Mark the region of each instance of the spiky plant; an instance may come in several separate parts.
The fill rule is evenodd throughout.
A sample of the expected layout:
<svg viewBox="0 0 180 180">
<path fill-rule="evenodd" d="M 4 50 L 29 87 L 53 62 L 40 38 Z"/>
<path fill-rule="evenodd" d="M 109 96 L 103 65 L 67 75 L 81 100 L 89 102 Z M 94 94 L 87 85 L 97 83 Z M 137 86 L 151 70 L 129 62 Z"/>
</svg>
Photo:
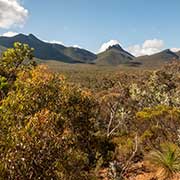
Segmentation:
<svg viewBox="0 0 180 180">
<path fill-rule="evenodd" d="M 157 168 L 157 173 L 158 179 L 165 180 L 166 178 L 166 180 L 172 177 L 175 173 L 180 172 L 180 149 L 176 145 L 168 143 L 169 144 L 163 144 L 160 149 L 161 150 L 156 150 L 152 151 L 148 154 L 147 159 L 150 163 L 151 164 L 156 168 Z"/>
</svg>

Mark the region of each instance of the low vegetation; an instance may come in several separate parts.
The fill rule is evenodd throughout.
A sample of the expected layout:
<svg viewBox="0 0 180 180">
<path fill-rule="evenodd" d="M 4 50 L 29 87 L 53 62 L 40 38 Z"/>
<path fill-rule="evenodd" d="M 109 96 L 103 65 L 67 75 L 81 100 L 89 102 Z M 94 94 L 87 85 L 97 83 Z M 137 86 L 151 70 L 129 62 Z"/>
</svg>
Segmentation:
<svg viewBox="0 0 180 180">
<path fill-rule="evenodd" d="M 179 155 L 180 141 L 180 62 L 173 62 L 158 70 L 143 70 L 115 68 L 109 69 L 102 67 L 97 68 L 95 65 L 89 65 L 85 68 L 80 65 L 72 65 L 70 69 L 59 69 L 56 72 L 44 65 L 37 65 L 33 58 L 33 50 L 27 45 L 15 43 L 14 48 L 9 49 L 3 53 L 0 60 L 0 175 L 1 179 L 24 179 L 28 180 L 47 179 L 79 180 L 92 179 L 124 180 L 128 179 L 132 180 L 143 179 L 143 175 L 146 180 L 155 179 L 159 180 L 164 179 L 172 179 L 178 177 L 180 170 L 180 159 Z"/>
<path fill-rule="evenodd" d="M 157 177 L 160 179 L 165 179 L 163 180 L 170 179 L 176 173 L 180 171 L 180 151 L 179 147 L 169 143 L 170 144 L 163 144 L 161 148 L 158 150 L 154 150 L 148 154 L 147 158 L 149 162 L 157 168 Z"/>
</svg>

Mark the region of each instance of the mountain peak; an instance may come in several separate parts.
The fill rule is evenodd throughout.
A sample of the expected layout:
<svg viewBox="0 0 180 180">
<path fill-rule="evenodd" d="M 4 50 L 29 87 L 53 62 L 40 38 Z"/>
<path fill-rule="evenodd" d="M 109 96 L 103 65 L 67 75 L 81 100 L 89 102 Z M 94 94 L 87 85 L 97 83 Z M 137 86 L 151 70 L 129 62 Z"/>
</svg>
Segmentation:
<svg viewBox="0 0 180 180">
<path fill-rule="evenodd" d="M 36 36 L 32 34 L 27 35 L 30 37 L 34 37 L 33 38 L 35 37 L 36 39 Z"/>
<path fill-rule="evenodd" d="M 178 59 L 180 57 L 178 55 L 169 49 L 167 49 L 163 51 L 160 53 L 167 54 L 170 56 L 173 56 L 174 59 Z"/>
<path fill-rule="evenodd" d="M 22 33 L 20 33 L 15 36 L 14 37 L 19 38 L 24 38 L 28 39 L 29 38 L 38 40 L 36 39 L 38 39 L 35 35 L 31 34 L 27 35 Z M 9 38 L 13 38 L 13 37 L 9 37 Z"/>
<path fill-rule="evenodd" d="M 19 37 L 26 37 L 28 36 L 22 33 L 20 33 L 12 37 L 8 37 L 8 38 Z"/>
<path fill-rule="evenodd" d="M 166 49 L 163 51 L 161 52 L 169 53 L 173 53 L 170 49 Z"/>
<path fill-rule="evenodd" d="M 28 37 L 29 38 L 31 39 L 40 41 L 35 35 L 31 34 L 29 34 Z"/>
<path fill-rule="evenodd" d="M 132 63 L 133 59 L 134 61 L 134 56 L 128 52 L 123 49 L 119 44 L 113 44 L 115 45 L 111 45 L 106 49 L 107 50 L 103 52 L 99 54 L 98 53 L 98 58 L 96 59 L 96 63 L 100 65 L 112 65 L 114 66 L 122 64 L 128 64 Z"/>
<path fill-rule="evenodd" d="M 122 47 L 118 44 L 113 45 L 109 46 L 107 50 L 113 49 L 122 50 Z"/>
</svg>

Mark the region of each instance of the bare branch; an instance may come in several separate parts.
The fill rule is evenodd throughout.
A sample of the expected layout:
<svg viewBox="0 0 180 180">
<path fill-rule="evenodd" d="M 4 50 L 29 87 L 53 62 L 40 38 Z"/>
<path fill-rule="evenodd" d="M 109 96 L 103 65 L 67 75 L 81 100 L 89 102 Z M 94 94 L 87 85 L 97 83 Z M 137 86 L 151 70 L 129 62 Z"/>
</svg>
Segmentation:
<svg viewBox="0 0 180 180">
<path fill-rule="evenodd" d="M 117 125 L 111 130 L 110 131 L 112 124 L 112 123 L 115 119 L 115 118 L 118 108 L 119 103 L 117 103 L 113 104 L 109 103 L 110 107 L 110 112 L 111 110 L 110 114 L 110 118 L 107 129 L 107 137 L 108 137 L 120 126 L 121 122 L 120 119 Z"/>
<path fill-rule="evenodd" d="M 125 173 L 129 167 L 132 160 L 136 154 L 138 149 L 138 137 L 136 134 L 135 139 L 135 146 L 134 150 L 132 154 L 126 163 L 121 172 L 122 177 L 124 173 L 125 175 Z"/>
</svg>

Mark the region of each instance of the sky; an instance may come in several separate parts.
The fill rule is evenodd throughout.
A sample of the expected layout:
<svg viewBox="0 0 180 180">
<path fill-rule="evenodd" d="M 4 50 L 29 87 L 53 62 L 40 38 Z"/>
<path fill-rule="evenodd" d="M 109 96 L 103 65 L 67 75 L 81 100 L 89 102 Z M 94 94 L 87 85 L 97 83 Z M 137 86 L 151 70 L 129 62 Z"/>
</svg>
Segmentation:
<svg viewBox="0 0 180 180">
<path fill-rule="evenodd" d="M 0 35 L 8 36 L 12 36 L 18 33 L 30 34 L 31 33 L 43 40 L 50 42 L 55 42 L 70 46 L 82 47 L 96 53 L 101 52 L 111 45 L 119 44 L 124 48 L 137 56 L 142 55 L 149 55 L 160 51 L 164 49 L 170 48 L 174 51 L 180 50 L 180 0 L 0 0 Z"/>
</svg>

